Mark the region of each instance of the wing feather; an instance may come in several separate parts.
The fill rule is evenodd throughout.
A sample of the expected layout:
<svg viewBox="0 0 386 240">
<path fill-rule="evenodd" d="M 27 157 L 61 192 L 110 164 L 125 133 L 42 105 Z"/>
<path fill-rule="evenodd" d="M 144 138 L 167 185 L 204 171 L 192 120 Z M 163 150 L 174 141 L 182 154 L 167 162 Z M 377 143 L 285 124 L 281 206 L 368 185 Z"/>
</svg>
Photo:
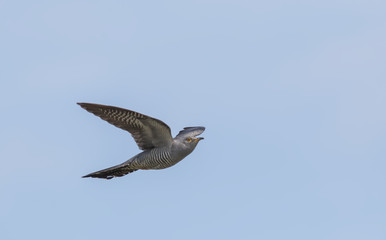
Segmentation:
<svg viewBox="0 0 386 240">
<path fill-rule="evenodd" d="M 139 148 L 143 150 L 146 150 L 167 145 L 171 143 L 172 139 L 170 127 L 163 122 L 157 119 L 144 115 L 140 113 L 125 109 L 112 106 L 88 103 L 78 103 L 81 107 L 113 125 L 124 130 L 128 131 L 133 137 Z"/>
</svg>

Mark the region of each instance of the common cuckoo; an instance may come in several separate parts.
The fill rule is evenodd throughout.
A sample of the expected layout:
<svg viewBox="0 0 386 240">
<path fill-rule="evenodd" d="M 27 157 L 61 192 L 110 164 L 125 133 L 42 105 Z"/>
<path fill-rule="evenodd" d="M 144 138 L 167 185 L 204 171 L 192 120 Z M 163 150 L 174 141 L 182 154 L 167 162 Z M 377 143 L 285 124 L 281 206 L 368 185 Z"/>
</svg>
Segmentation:
<svg viewBox="0 0 386 240">
<path fill-rule="evenodd" d="M 202 137 L 196 137 L 205 131 L 205 127 L 186 127 L 174 138 L 172 138 L 169 126 L 160 120 L 144 115 L 140 113 L 125 109 L 111 106 L 87 103 L 78 103 L 81 107 L 113 125 L 127 131 L 131 134 L 138 146 L 143 151 L 121 164 L 83 176 L 84 177 L 101 178 L 110 179 L 116 177 L 120 177 L 137 170 L 160 169 L 171 167 L 183 159 L 193 151 Z"/>
</svg>

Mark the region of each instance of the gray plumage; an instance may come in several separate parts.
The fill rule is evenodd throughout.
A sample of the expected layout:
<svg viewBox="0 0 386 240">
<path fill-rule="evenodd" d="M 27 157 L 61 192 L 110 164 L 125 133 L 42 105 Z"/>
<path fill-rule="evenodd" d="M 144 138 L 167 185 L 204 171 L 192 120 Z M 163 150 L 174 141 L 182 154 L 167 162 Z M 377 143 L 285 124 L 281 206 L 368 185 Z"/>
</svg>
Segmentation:
<svg viewBox="0 0 386 240">
<path fill-rule="evenodd" d="M 176 164 L 192 152 L 203 137 L 196 137 L 205 131 L 205 127 L 186 127 L 174 138 L 172 138 L 169 126 L 160 120 L 126 109 L 110 106 L 87 103 L 78 103 L 81 107 L 113 125 L 129 132 L 133 137 L 139 148 L 144 151 L 140 153 L 123 163 L 112 167 L 89 174 L 83 177 L 101 178 L 110 179 L 114 177 L 120 177 L 140 169 L 144 170 L 151 169 L 162 169 L 170 167 Z"/>
</svg>

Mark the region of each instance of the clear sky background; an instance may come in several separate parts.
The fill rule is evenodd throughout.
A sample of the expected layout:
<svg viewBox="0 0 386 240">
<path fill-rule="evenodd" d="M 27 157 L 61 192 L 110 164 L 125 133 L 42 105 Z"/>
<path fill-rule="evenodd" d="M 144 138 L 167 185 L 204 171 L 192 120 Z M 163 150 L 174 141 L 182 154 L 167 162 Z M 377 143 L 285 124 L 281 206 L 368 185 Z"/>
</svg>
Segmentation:
<svg viewBox="0 0 386 240">
<path fill-rule="evenodd" d="M 0 1 L 0 99 L 1 113 L 0 162 L 0 239 L 230 239 L 293 239 L 297 240 L 386 239 L 386 2 L 382 0 L 270 1 L 77 1 Z M 139 171 L 113 180 L 81 179 L 83 175 L 123 162 L 140 151 L 128 133 L 112 126 L 80 108 L 75 102 L 90 102 L 124 107 L 162 120 L 171 127 L 173 135 L 186 126 L 205 126 L 204 138 L 194 152 L 174 167 L 160 171 Z"/>
</svg>

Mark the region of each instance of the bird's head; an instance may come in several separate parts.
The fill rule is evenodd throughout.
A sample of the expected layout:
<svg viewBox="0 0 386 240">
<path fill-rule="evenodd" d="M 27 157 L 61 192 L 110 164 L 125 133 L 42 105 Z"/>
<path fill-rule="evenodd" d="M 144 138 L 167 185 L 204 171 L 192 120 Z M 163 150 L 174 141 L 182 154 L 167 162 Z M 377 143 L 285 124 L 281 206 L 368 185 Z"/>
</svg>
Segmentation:
<svg viewBox="0 0 386 240">
<path fill-rule="evenodd" d="M 180 131 L 178 135 L 177 135 L 175 139 L 187 146 L 190 146 L 195 147 L 198 143 L 201 140 L 205 138 L 201 137 L 196 137 L 205 131 L 205 127 L 185 127 L 184 130 Z"/>
</svg>

